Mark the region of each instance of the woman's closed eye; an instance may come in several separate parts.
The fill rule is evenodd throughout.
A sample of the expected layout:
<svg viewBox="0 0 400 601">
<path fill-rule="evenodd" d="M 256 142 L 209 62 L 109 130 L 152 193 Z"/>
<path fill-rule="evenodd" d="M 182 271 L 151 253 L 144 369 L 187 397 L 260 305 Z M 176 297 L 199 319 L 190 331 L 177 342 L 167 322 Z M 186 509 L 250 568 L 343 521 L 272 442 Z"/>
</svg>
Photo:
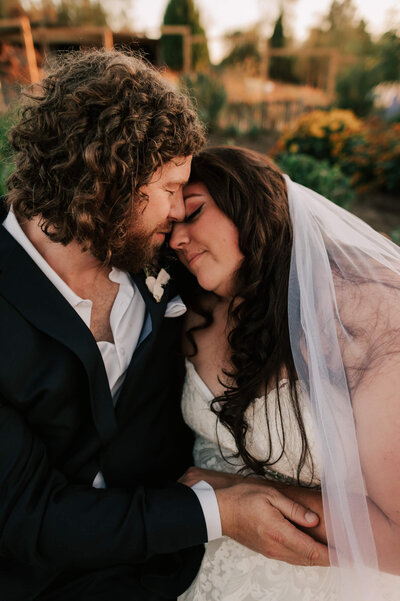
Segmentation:
<svg viewBox="0 0 400 601">
<path fill-rule="evenodd" d="M 205 204 L 206 203 L 202 203 L 196 210 L 192 211 L 189 215 L 185 216 L 184 221 L 185 223 L 189 223 L 193 222 L 196 218 L 201 212 Z"/>
</svg>

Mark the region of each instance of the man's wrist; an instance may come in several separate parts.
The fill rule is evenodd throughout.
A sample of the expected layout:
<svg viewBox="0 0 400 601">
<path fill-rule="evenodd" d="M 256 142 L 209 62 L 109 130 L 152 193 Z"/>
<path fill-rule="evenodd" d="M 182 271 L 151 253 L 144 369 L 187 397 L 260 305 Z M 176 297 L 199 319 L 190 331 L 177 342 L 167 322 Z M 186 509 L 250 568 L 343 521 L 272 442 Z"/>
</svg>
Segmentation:
<svg viewBox="0 0 400 601">
<path fill-rule="evenodd" d="M 206 482 L 204 480 L 196 483 L 192 488 L 198 498 L 199 501 L 202 508 L 207 530 L 207 540 L 209 542 L 222 536 L 222 529 L 219 505 L 216 495 L 216 491 Z"/>
</svg>

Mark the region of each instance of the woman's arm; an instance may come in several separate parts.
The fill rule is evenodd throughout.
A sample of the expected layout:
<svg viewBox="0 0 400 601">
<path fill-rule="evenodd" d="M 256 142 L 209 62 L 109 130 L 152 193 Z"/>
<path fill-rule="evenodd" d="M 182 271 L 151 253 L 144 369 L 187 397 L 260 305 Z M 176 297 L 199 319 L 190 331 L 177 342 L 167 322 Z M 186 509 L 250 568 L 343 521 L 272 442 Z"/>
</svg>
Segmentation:
<svg viewBox="0 0 400 601">
<path fill-rule="evenodd" d="M 352 335 L 341 339 L 343 359 L 349 383 L 359 455 L 366 493 L 367 504 L 380 570 L 400 575 L 400 328 L 399 293 L 400 281 L 393 276 L 388 285 L 369 283 L 359 285 L 350 302 L 346 287 L 339 301 L 344 325 L 351 324 Z"/>
</svg>

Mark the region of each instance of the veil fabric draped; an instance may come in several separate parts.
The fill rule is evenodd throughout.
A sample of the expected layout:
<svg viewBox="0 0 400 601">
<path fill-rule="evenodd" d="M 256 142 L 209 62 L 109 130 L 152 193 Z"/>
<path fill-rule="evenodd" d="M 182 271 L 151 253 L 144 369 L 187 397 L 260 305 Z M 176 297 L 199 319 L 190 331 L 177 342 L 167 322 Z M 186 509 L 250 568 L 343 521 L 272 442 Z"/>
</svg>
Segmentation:
<svg viewBox="0 0 400 601">
<path fill-rule="evenodd" d="M 299 380 L 310 400 L 322 469 L 322 493 L 329 548 L 340 601 L 396 601 L 400 598 L 400 573 L 400 537 L 400 465 L 400 248 L 379 234 L 359 219 L 311 190 L 293 182 L 286 175 L 293 239 L 288 301 L 290 338 L 294 360 Z"/>
</svg>

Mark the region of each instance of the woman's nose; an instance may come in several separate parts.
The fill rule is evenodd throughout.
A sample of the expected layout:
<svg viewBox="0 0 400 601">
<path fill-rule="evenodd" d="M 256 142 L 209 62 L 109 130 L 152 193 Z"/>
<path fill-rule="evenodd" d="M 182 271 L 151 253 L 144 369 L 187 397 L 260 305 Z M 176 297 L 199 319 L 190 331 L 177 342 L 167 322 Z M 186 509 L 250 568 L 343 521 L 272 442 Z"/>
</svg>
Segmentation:
<svg viewBox="0 0 400 601">
<path fill-rule="evenodd" d="M 187 229 L 187 225 L 184 223 L 175 223 L 173 227 L 169 243 L 170 247 L 176 250 L 182 250 L 189 241 L 189 238 Z"/>
<path fill-rule="evenodd" d="M 183 221 L 185 214 L 185 207 L 183 198 L 183 194 L 180 188 L 174 195 L 171 204 L 170 208 L 169 215 L 170 220 L 176 222 Z"/>
</svg>

